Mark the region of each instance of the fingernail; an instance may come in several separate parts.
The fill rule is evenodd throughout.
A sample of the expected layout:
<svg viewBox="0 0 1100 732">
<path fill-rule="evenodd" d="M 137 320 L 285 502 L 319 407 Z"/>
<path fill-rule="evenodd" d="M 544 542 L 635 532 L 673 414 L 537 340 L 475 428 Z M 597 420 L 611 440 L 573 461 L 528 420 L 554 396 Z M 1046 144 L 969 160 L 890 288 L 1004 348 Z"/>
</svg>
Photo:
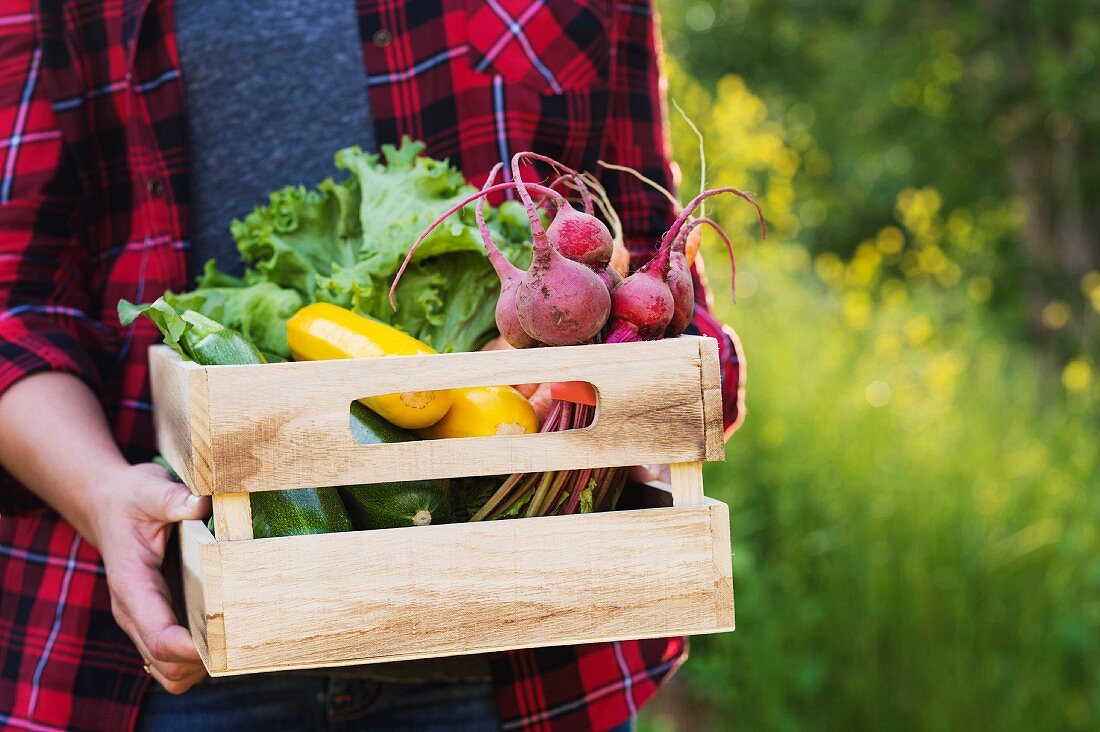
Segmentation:
<svg viewBox="0 0 1100 732">
<path fill-rule="evenodd" d="M 200 497 L 193 494 L 187 497 L 186 504 L 187 509 L 193 509 L 197 508 L 200 504 Z"/>
</svg>

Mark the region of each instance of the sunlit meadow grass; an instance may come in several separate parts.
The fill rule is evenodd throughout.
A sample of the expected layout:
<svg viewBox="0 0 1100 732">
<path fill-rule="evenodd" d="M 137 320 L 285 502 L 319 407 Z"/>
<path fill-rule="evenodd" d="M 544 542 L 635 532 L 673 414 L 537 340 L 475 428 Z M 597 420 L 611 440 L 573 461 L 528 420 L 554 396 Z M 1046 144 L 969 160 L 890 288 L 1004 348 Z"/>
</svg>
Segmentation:
<svg viewBox="0 0 1100 732">
<path fill-rule="evenodd" d="M 741 333 L 748 359 L 748 419 L 727 448 L 727 463 L 707 466 L 707 492 L 731 505 L 738 631 L 697 641 L 678 689 L 708 707 L 713 728 L 774 729 L 839 728 L 984 729 L 1084 728 L 1100 719 L 1100 454 L 1095 389 L 1068 392 L 1059 375 L 1026 350 L 982 333 L 979 316 L 948 324 L 912 297 L 874 306 L 853 325 L 843 292 L 832 290 L 807 273 L 807 255 L 795 246 L 760 247 L 741 267 L 738 304 L 718 310 Z M 653 729 L 668 728 L 675 720 L 658 716 L 646 721 Z"/>
<path fill-rule="evenodd" d="M 643 730 L 746 729 L 1085 729 L 1100 724 L 1100 402 L 1093 356 L 1082 354 L 1066 363 L 1007 337 L 988 306 L 997 278 L 981 261 L 983 236 L 1019 222 L 1013 207 L 977 212 L 943 212 L 935 190 L 899 191 L 897 222 L 864 241 L 850 260 L 810 255 L 796 244 L 801 212 L 790 192 L 790 167 L 802 163 L 755 97 L 732 76 L 711 97 L 672 68 L 673 92 L 701 126 L 708 141 L 711 184 L 757 187 L 777 236 L 761 245 L 739 235 L 738 304 L 730 306 L 723 254 L 711 250 L 708 269 L 719 315 L 740 333 L 748 357 L 748 419 L 728 445 L 726 463 L 707 466 L 707 492 L 731 505 L 737 632 L 694 640 L 692 659 L 641 721 Z M 694 190 L 694 140 L 674 116 L 674 138 L 688 193 Z M 714 208 L 735 229 L 752 214 L 729 204 Z"/>
</svg>

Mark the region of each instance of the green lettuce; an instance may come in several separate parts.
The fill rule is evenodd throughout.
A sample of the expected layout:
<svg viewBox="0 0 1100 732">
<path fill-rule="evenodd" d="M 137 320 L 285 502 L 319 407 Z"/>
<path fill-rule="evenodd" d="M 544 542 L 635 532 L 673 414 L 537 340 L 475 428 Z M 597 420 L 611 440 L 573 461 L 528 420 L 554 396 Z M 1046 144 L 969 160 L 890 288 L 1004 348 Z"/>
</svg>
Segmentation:
<svg viewBox="0 0 1100 732">
<path fill-rule="evenodd" d="M 494 312 L 500 284 L 487 259 L 470 205 L 450 218 L 425 238 L 398 288 L 396 313 L 387 302 L 390 284 L 413 242 L 434 219 L 475 191 L 449 162 L 423 157 L 424 144 L 404 139 L 399 147 L 383 145 L 381 157 L 352 146 L 335 153 L 335 166 L 347 176 L 339 181 L 329 177 L 314 188 L 292 185 L 273 192 L 267 202 L 230 226 L 247 271 L 238 279 L 208 263 L 194 290 L 164 297 L 174 309 L 196 311 L 246 335 L 265 353 L 287 358 L 286 321 L 304 304 L 319 301 L 332 302 L 394 326 L 422 340 L 441 352 L 475 350 L 496 335 Z M 492 236 L 510 260 L 525 268 L 531 259 L 526 213 L 518 202 L 510 201 L 498 207 L 487 207 L 486 218 Z"/>
</svg>

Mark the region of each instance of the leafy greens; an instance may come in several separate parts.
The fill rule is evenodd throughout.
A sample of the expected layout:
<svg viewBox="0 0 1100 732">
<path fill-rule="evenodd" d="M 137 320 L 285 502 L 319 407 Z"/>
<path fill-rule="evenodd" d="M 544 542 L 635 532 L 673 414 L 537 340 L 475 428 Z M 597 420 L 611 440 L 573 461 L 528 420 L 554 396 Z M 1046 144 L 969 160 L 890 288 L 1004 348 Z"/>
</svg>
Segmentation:
<svg viewBox="0 0 1100 732">
<path fill-rule="evenodd" d="M 448 219 L 424 240 L 397 291 L 397 312 L 390 308 L 387 297 L 391 281 L 412 244 L 435 218 L 475 191 L 450 163 L 421 156 L 425 144 L 404 139 L 399 147 L 382 145 L 383 158 L 352 146 L 336 152 L 336 167 L 349 175 L 340 182 L 329 177 L 314 188 L 288 186 L 271 193 L 269 202 L 230 226 L 242 259 L 250 266 L 240 279 L 219 271 L 211 260 L 192 291 L 164 296 L 173 309 L 196 311 L 247 335 L 263 352 L 287 358 L 286 322 L 301 306 L 314 301 L 332 302 L 393 325 L 443 352 L 476 350 L 496 335 L 494 311 L 500 284 L 487 259 L 470 206 Z M 526 215 L 519 202 L 509 201 L 498 207 L 487 207 L 487 222 L 494 239 L 512 262 L 525 269 L 531 259 Z"/>
</svg>

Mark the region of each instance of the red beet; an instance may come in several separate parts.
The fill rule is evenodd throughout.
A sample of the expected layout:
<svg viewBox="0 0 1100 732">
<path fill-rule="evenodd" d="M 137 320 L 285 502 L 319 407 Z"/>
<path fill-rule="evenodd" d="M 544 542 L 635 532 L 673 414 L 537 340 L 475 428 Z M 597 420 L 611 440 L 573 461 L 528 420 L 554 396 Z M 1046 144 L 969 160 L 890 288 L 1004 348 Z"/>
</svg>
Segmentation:
<svg viewBox="0 0 1100 732">
<path fill-rule="evenodd" d="M 519 333 L 520 329 L 534 342 L 563 346 L 588 342 L 602 331 L 610 311 L 610 293 L 596 272 L 584 265 L 566 258 L 551 245 L 528 189 L 555 199 L 560 209 L 569 206 L 562 195 L 539 184 L 526 183 L 517 177 L 510 184 L 492 185 L 490 179 L 482 190 L 454 206 L 429 226 L 412 246 L 391 286 L 390 297 L 393 306 L 395 288 L 421 242 L 444 219 L 472 201 L 498 190 L 514 188 L 522 199 L 529 219 L 532 236 L 532 262 L 528 271 L 518 274 L 492 243 L 482 217 L 479 226 L 491 260 L 502 283 L 502 295 L 498 301 L 498 326 L 507 339 L 530 345 Z"/>
<path fill-rule="evenodd" d="M 607 267 L 613 251 L 613 243 L 610 231 L 598 218 L 575 210 L 568 203 L 559 208 L 547 231 L 549 242 L 565 257 L 586 265 L 598 273 Z"/>
<path fill-rule="evenodd" d="M 668 285 L 665 281 L 661 267 L 651 268 L 647 265 L 625 279 L 617 286 L 612 294 L 611 330 L 605 342 L 611 343 L 660 339 L 674 314 L 674 301 Z"/>
<path fill-rule="evenodd" d="M 560 179 L 571 180 L 580 191 L 585 204 L 585 212 L 576 211 L 568 202 L 559 202 L 557 212 L 546 233 L 550 243 L 566 258 L 580 262 L 599 272 L 605 269 L 613 254 L 613 242 L 611 233 L 603 223 L 591 213 L 592 202 L 588 189 L 579 173 L 547 157 L 534 153 L 516 153 L 512 160 L 513 177 L 519 184 L 520 197 L 526 205 L 534 205 L 524 189 L 519 166 L 522 159 L 533 159 L 545 162 L 557 169 L 566 171 Z M 537 231 L 533 225 L 532 232 Z"/>
<path fill-rule="evenodd" d="M 507 259 L 493 241 L 484 218 L 484 206 L 486 198 L 482 197 L 478 201 L 475 213 L 476 221 L 489 259 L 500 280 L 501 286 L 495 312 L 497 326 L 500 333 L 511 346 L 518 349 L 540 345 L 524 331 L 517 317 L 515 302 L 516 289 L 524 273 Z M 482 190 L 489 188 L 504 164 L 498 162 L 488 176 Z"/>
<path fill-rule="evenodd" d="M 536 240 L 532 265 L 516 289 L 516 312 L 523 329 L 535 339 L 549 345 L 575 345 L 588 342 L 600 332 L 606 323 L 611 306 L 610 295 L 607 288 L 597 274 L 583 264 L 567 259 L 545 242 L 541 247 Z"/>
</svg>

